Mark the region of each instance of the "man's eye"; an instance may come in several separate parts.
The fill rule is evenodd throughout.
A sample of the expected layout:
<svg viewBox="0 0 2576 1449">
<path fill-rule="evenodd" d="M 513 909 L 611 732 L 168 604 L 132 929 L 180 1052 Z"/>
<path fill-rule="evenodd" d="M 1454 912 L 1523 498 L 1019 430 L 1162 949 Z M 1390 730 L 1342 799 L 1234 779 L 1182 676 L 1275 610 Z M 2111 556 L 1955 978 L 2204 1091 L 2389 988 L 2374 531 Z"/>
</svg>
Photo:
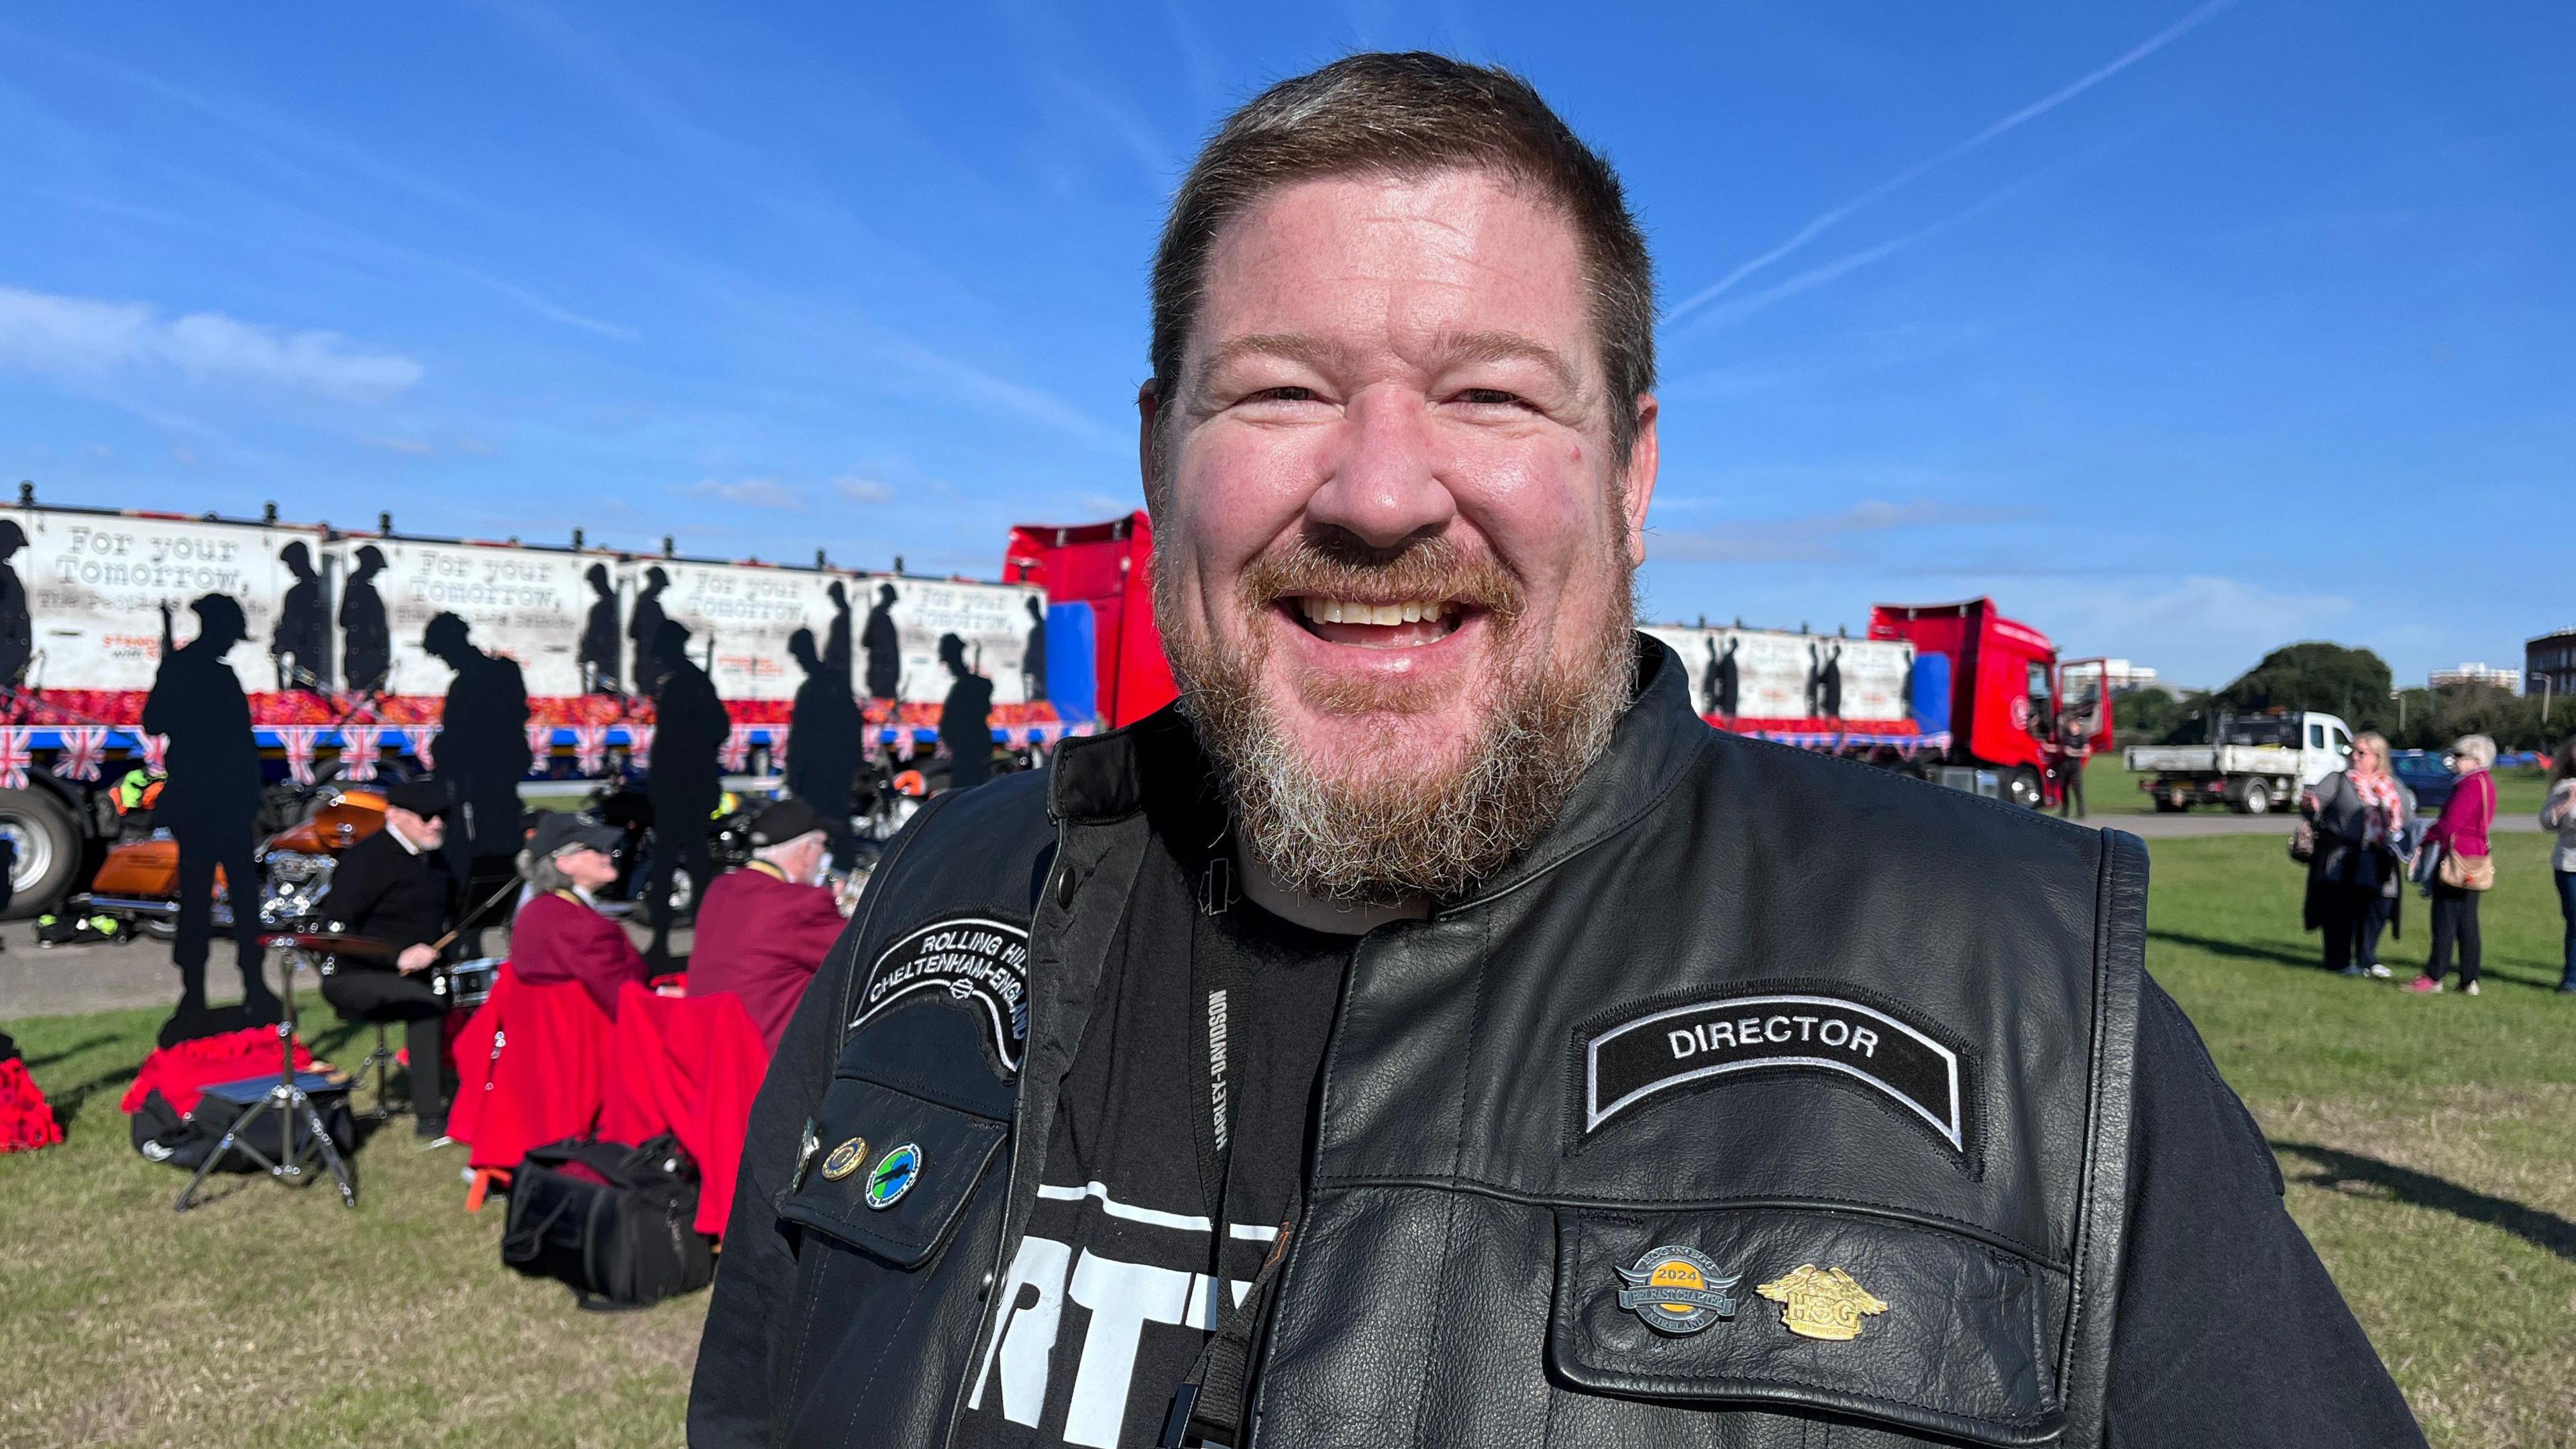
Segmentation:
<svg viewBox="0 0 2576 1449">
<path fill-rule="evenodd" d="M 1314 400 L 1316 395 L 1311 388 L 1290 385 L 1263 389 L 1247 394 L 1243 401 L 1249 403 L 1278 402 L 1300 402 Z"/>
<path fill-rule="evenodd" d="M 1521 400 L 1517 395 L 1501 389 L 1481 388 L 1469 388 L 1459 393 L 1459 401 L 1473 405 L 1504 406 L 1519 404 Z"/>
</svg>

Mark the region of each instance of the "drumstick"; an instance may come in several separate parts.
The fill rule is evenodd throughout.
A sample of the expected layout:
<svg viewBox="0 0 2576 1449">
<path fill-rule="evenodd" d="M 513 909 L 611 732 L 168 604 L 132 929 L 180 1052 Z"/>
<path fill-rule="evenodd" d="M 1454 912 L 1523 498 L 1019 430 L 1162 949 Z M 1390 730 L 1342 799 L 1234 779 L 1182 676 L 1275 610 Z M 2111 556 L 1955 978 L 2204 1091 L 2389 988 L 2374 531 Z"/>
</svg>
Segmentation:
<svg viewBox="0 0 2576 1449">
<path fill-rule="evenodd" d="M 453 928 L 430 944 L 434 952 L 442 952 L 476 919 L 504 896 L 516 892 L 521 884 L 515 877 L 471 911 Z"/>
</svg>

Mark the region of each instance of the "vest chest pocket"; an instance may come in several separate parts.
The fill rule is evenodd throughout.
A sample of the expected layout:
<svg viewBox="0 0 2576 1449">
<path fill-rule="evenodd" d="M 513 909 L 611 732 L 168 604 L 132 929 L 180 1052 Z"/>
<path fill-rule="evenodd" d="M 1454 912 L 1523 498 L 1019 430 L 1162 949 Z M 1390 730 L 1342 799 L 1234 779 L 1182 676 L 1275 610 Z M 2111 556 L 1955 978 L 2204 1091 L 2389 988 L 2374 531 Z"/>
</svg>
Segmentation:
<svg viewBox="0 0 2576 1449">
<path fill-rule="evenodd" d="M 1960 1234 L 1869 1217 L 1786 1209 L 1742 1210 L 1623 1214 L 1561 1210 L 1557 1217 L 1558 1263 L 1546 1348 L 1551 1370 L 1576 1389 L 1638 1399 L 1777 1411 L 1810 1409 L 1993 1447 L 2047 1444 L 2065 1420 L 2045 1333 L 2048 1275 L 2025 1258 Z"/>
<path fill-rule="evenodd" d="M 911 1270 L 930 1260 L 952 1234 L 972 1194 L 991 1167 L 1010 1130 L 1005 1122 L 846 1071 L 831 1082 L 800 1152 L 803 1159 L 790 1188 L 777 1202 L 779 1217 Z"/>
</svg>

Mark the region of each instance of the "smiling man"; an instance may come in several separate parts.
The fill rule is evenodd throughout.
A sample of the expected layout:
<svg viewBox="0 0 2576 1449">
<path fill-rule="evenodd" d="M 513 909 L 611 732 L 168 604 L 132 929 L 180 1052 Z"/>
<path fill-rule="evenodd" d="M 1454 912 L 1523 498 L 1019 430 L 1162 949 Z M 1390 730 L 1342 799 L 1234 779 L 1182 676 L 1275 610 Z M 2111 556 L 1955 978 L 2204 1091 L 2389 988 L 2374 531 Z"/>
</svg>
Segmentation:
<svg viewBox="0 0 2576 1449">
<path fill-rule="evenodd" d="M 1431 56 L 1358 55 L 1270 89 L 1226 122 L 1176 195 L 1154 272 L 1153 380 L 1140 397 L 1144 483 L 1156 523 L 1155 604 L 1183 702 L 1127 731 L 1066 744 L 1050 771 L 937 797 L 895 846 L 786 1034 L 757 1107 L 692 1396 L 692 1438 L 711 1445 L 2419 1445 L 2408 1411 L 2282 1205 L 2269 1149 L 2142 965 L 2145 861 L 2137 842 L 1707 729 L 1676 658 L 1629 627 L 1657 461 L 1650 262 L 1613 173 L 1516 77 Z"/>
</svg>

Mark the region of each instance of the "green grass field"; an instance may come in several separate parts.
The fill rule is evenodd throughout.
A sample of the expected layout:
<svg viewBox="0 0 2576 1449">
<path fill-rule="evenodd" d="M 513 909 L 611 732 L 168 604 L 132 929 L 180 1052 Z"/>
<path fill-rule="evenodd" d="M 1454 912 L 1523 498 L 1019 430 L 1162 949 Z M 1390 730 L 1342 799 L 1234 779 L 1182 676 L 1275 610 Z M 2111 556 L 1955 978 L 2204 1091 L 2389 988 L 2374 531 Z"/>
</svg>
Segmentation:
<svg viewBox="0 0 2576 1449">
<path fill-rule="evenodd" d="M 236 1179 L 218 1201 L 182 1217 L 169 1212 L 183 1175 L 135 1158 L 115 1103 L 154 1030 L 153 1013 L 129 1012 L 11 1024 L 71 1132 L 63 1147 L 0 1161 L 0 1440 L 12 1445 L 656 1445 L 677 1443 L 703 1294 L 634 1315 L 578 1313 L 564 1290 L 518 1278 L 498 1266 L 499 1208 L 462 1213 L 461 1152 L 414 1153 L 403 1122 L 359 1152 L 363 1206 L 347 1213 L 331 1194 Z M 2169 840 L 2155 844 L 2149 967 L 2198 1022 L 2222 1068 L 2266 1125 L 2290 1184 L 2288 1199 L 2440 1447 L 2519 1449 L 2576 1445 L 2576 1001 L 2555 996 L 2560 929 L 2541 836 L 2500 838 L 2501 883 L 2484 908 L 2490 988 L 2477 1000 L 2325 976 L 2297 920 L 2301 877 L 2274 837 Z M 2422 903 L 2412 899 L 2404 937 L 2385 953 L 2403 980 L 2425 957 Z M 351 1060 L 363 1049 L 323 1034 L 320 1046 Z"/>
</svg>

